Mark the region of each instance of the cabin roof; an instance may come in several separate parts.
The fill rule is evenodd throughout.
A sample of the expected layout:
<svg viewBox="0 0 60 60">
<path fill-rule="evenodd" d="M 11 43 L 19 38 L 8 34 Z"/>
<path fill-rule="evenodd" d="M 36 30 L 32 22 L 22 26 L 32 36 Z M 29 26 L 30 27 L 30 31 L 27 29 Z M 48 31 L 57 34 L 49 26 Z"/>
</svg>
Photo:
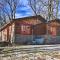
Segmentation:
<svg viewBox="0 0 60 60">
<path fill-rule="evenodd" d="M 7 26 L 9 26 L 13 23 L 18 20 L 23 21 L 28 24 L 29 24 L 30 20 L 29 22 L 29 19 L 35 18 L 41 21 L 44 23 L 47 21 L 41 16 L 39 15 L 36 16 L 32 16 L 20 18 L 14 19 L 8 23 L 4 25 L 4 26 L 0 28 L 0 31 L 4 30 Z M 28 22 L 24 21 L 27 19 Z M 39 24 L 39 21 L 38 22 L 37 24 Z"/>
<path fill-rule="evenodd" d="M 5 28 L 11 25 L 14 21 L 10 21 L 10 22 L 6 24 L 0 28 L 0 31 L 4 30 Z"/>
<path fill-rule="evenodd" d="M 36 16 L 32 16 L 20 18 L 14 19 L 12 20 L 23 20 L 30 19 L 35 18 L 45 23 L 46 21 L 42 16 L 38 15 Z M 28 20 L 28 21 L 29 21 L 30 20 Z"/>
<path fill-rule="evenodd" d="M 56 18 L 56 19 L 51 20 L 48 22 L 55 22 L 60 23 L 60 19 Z"/>
</svg>

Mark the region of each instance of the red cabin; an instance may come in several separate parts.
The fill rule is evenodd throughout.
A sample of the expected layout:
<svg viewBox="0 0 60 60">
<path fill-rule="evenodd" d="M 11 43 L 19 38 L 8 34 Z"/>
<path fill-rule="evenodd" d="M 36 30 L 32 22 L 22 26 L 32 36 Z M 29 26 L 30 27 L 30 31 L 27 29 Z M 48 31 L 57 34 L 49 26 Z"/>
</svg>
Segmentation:
<svg viewBox="0 0 60 60">
<path fill-rule="evenodd" d="M 35 36 L 39 36 L 47 34 L 46 33 L 46 20 L 42 17 L 39 15 L 38 16 L 34 16 L 26 17 L 22 18 L 14 19 L 12 21 L 1 28 L 0 29 L 0 42 L 5 42 L 3 41 L 14 43 L 24 44 L 26 41 L 32 41 Z"/>
</svg>

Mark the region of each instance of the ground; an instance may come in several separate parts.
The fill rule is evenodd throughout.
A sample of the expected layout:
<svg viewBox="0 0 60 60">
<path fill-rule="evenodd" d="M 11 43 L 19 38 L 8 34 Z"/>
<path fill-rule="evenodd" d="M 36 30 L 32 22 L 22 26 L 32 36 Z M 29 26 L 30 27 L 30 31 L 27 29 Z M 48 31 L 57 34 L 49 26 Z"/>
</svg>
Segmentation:
<svg viewBox="0 0 60 60">
<path fill-rule="evenodd" d="M 0 60 L 60 60 L 60 45 L 29 45 L 27 46 L 20 46 L 6 47 L 0 47 Z"/>
</svg>

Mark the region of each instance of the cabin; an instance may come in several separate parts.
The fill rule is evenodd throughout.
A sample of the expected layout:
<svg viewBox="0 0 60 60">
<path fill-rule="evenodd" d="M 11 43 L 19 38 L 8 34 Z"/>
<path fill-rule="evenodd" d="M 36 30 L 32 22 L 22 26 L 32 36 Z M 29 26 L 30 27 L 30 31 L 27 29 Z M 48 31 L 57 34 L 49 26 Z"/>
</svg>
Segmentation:
<svg viewBox="0 0 60 60">
<path fill-rule="evenodd" d="M 60 19 L 56 19 L 48 21 L 48 25 L 46 22 L 46 21 L 42 16 L 38 15 L 39 16 L 33 16 L 20 18 L 14 19 L 10 22 L 5 25 L 1 28 L 0 29 L 0 43 L 3 42 L 11 43 L 14 44 L 12 43 L 17 44 L 23 45 L 28 44 L 37 44 L 35 43 L 42 44 L 53 44 L 60 43 Z M 46 37 L 47 35 L 47 30 L 48 32 L 48 37 Z"/>
<path fill-rule="evenodd" d="M 23 18 L 13 19 L 12 21 L 5 25 L 1 28 L 0 29 L 0 42 L 8 42 L 18 44 L 22 44 L 20 45 L 25 44 L 32 44 L 32 42 L 35 38 L 46 35 L 46 20 L 41 16 L 40 15 L 36 16 L 24 17 Z"/>
<path fill-rule="evenodd" d="M 53 19 L 55 20 L 51 20 L 47 23 L 49 23 L 48 26 L 48 36 L 49 34 L 48 42 L 46 43 L 50 44 L 49 43 L 53 44 L 60 43 L 60 19 Z"/>
</svg>

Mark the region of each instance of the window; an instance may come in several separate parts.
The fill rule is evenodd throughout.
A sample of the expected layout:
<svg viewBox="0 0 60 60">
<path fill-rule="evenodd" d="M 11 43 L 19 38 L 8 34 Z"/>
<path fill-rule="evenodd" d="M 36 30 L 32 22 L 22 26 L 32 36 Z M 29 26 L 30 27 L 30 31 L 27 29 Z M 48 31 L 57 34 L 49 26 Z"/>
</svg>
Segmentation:
<svg viewBox="0 0 60 60">
<path fill-rule="evenodd" d="M 30 34 L 30 26 L 26 25 L 22 25 L 21 28 L 21 33 L 24 34 Z"/>
</svg>

